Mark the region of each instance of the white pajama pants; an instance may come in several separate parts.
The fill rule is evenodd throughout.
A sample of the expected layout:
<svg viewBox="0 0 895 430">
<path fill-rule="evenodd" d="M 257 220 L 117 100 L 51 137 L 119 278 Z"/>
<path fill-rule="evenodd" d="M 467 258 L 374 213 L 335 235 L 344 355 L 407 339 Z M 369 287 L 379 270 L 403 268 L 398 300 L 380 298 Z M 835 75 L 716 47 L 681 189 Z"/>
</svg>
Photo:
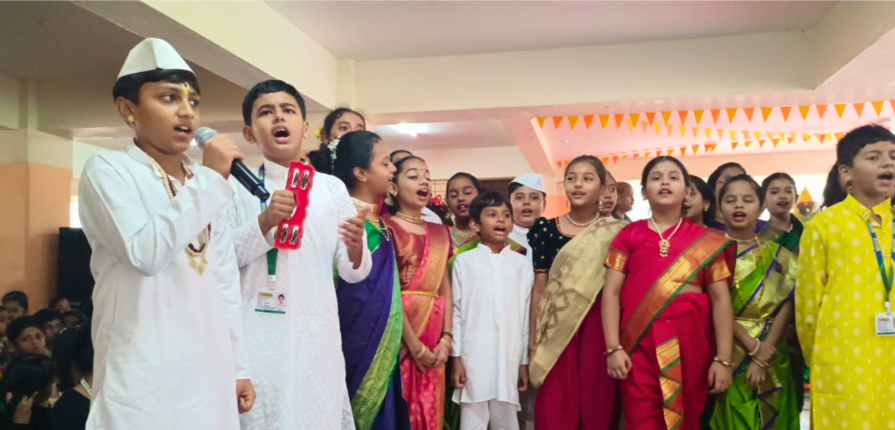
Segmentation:
<svg viewBox="0 0 895 430">
<path fill-rule="evenodd" d="M 517 414 L 517 405 L 511 403 L 494 400 L 472 403 L 461 403 L 460 424 L 460 430 L 488 430 L 490 425 L 490 430 L 519 430 L 519 426 Z"/>
</svg>

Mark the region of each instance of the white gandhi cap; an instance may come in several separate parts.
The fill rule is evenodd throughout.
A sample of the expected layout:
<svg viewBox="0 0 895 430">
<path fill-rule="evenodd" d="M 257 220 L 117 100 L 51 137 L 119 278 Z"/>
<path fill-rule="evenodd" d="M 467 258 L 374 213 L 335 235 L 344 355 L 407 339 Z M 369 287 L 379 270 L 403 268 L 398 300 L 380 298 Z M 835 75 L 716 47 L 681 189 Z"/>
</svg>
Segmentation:
<svg viewBox="0 0 895 430">
<path fill-rule="evenodd" d="M 542 176 L 537 174 L 531 173 L 528 173 L 517 176 L 512 182 L 531 188 L 546 194 L 546 190 L 544 186 Z"/>
<path fill-rule="evenodd" d="M 153 38 L 147 38 L 134 47 L 129 53 L 126 60 L 120 71 L 118 78 L 125 76 L 151 71 L 158 69 L 169 70 L 181 70 L 193 73 L 192 69 L 188 65 L 185 61 L 168 42 L 161 39 Z"/>
</svg>

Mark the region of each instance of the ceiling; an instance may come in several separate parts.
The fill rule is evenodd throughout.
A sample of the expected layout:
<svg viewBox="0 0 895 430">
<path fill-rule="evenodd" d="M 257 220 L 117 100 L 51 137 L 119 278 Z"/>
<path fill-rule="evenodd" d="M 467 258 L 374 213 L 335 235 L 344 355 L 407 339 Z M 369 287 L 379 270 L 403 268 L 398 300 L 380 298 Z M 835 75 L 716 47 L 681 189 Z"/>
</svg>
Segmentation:
<svg viewBox="0 0 895 430">
<path fill-rule="evenodd" d="M 365 60 L 461 55 L 644 42 L 659 40 L 687 39 L 809 29 L 813 27 L 835 6 L 836 2 L 784 1 L 752 2 L 743 1 L 689 2 L 635 1 L 594 1 L 590 2 L 544 1 L 498 1 L 494 2 L 458 1 L 404 1 L 396 2 L 374 1 L 268 1 L 269 5 L 337 57 Z"/>
<path fill-rule="evenodd" d="M 501 121 L 496 120 L 478 121 L 400 124 L 376 126 L 374 130 L 392 150 L 403 149 L 412 151 L 417 150 L 473 148 L 504 146 L 511 146 L 515 144 L 512 138 L 507 132 Z"/>
</svg>

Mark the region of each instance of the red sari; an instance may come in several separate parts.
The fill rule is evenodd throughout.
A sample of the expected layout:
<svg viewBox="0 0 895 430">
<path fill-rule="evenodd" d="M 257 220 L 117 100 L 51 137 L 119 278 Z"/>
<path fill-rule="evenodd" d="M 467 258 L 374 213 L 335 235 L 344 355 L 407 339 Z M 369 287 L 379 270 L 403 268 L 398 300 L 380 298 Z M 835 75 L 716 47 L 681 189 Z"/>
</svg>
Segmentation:
<svg viewBox="0 0 895 430">
<path fill-rule="evenodd" d="M 628 430 L 648 430 L 665 429 L 697 430 L 709 390 L 707 376 L 714 357 L 714 338 L 708 293 L 680 293 L 687 284 L 705 289 L 711 283 L 730 279 L 734 268 L 736 248 L 724 235 L 684 220 L 671 242 L 667 258 L 659 255 L 659 235 L 648 227 L 648 221 L 639 221 L 626 226 L 616 237 L 609 252 L 606 265 L 627 275 L 620 294 L 621 310 L 621 344 L 631 357 L 632 369 L 628 376 L 620 385 Z"/>
<path fill-rule="evenodd" d="M 447 262 L 450 255 L 450 239 L 447 227 L 431 223 L 426 223 L 427 234 L 423 235 L 411 233 L 387 217 L 386 222 L 393 232 L 396 260 L 401 285 L 402 303 L 405 314 L 420 341 L 432 351 L 437 346 L 442 333 L 445 306 L 444 299 L 440 294 L 441 282 L 446 272 Z M 411 353 L 402 342 L 400 365 L 403 395 L 409 410 L 411 430 L 441 430 L 443 425 L 445 398 L 445 370 L 444 366 L 422 372 L 415 366 Z"/>
</svg>

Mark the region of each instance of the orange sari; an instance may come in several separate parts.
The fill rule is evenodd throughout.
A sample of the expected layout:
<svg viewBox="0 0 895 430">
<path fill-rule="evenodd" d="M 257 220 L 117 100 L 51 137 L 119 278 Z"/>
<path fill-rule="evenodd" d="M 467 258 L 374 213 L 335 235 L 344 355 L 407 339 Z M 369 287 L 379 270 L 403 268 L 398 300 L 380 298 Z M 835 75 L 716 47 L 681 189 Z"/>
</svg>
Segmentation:
<svg viewBox="0 0 895 430">
<path fill-rule="evenodd" d="M 401 287 L 402 303 L 406 317 L 422 343 L 433 351 L 437 345 L 442 334 L 445 306 L 444 299 L 440 294 L 441 282 L 446 272 L 447 262 L 450 255 L 450 237 L 447 227 L 431 223 L 426 223 L 427 234 L 423 235 L 410 233 L 387 217 L 386 222 L 394 233 L 395 252 Z M 403 388 L 403 396 L 408 406 L 411 430 L 441 430 L 443 425 L 445 398 L 445 370 L 444 366 L 422 372 L 415 366 L 411 353 L 402 342 L 400 365 Z"/>
</svg>

